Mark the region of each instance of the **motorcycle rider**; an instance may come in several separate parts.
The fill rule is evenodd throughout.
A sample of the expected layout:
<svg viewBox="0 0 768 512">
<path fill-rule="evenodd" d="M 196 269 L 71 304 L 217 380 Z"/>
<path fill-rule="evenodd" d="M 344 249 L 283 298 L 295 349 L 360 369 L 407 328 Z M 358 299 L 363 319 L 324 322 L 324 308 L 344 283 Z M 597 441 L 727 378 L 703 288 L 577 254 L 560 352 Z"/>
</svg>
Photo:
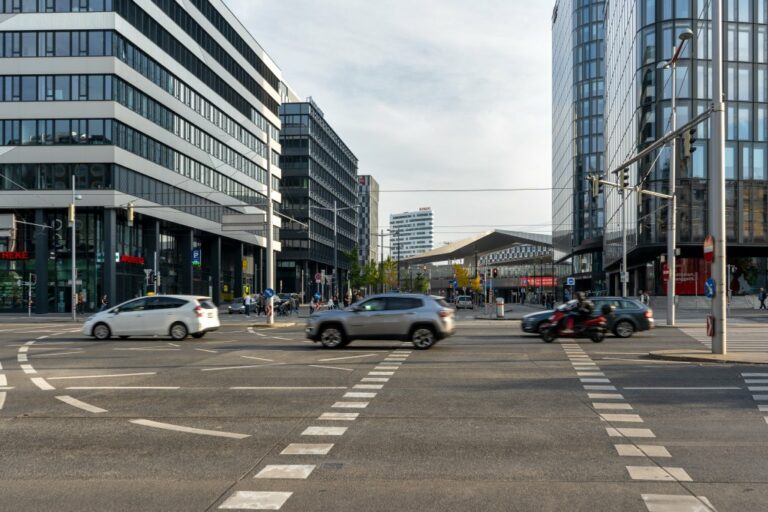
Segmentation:
<svg viewBox="0 0 768 512">
<path fill-rule="evenodd" d="M 573 332 L 575 328 L 576 322 L 580 323 L 590 317 L 594 311 L 595 307 L 593 302 L 588 298 L 584 292 L 577 292 L 577 303 L 575 307 L 568 316 L 566 320 L 566 327 L 568 331 Z"/>
</svg>

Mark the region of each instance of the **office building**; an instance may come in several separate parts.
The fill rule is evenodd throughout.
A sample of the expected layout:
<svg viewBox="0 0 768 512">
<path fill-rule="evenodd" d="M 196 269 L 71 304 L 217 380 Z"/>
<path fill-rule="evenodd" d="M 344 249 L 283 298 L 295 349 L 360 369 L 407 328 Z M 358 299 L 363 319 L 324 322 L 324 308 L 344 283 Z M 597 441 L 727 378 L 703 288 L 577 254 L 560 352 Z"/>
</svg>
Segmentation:
<svg viewBox="0 0 768 512">
<path fill-rule="evenodd" d="M 358 211 L 358 252 L 361 265 L 371 261 L 379 261 L 379 256 L 378 252 L 379 244 L 379 185 L 375 179 L 369 175 L 360 175 L 358 178 L 358 199 L 360 207 Z"/>
<path fill-rule="evenodd" d="M 682 30 L 691 29 L 696 36 L 685 45 L 677 65 L 677 96 L 678 127 L 708 109 L 712 102 L 711 73 L 711 8 L 706 0 L 662 0 L 642 2 L 610 2 L 606 16 L 605 153 L 608 171 L 622 165 L 623 160 L 669 132 L 672 91 L 670 70 L 660 69 L 658 64 L 670 60 Z M 728 255 L 728 263 L 734 266 L 729 284 L 734 294 L 750 294 L 766 284 L 766 245 L 768 241 L 768 174 L 766 170 L 768 154 L 768 6 L 764 0 L 754 1 L 725 1 L 724 40 L 726 115 L 726 147 L 725 151 Z M 678 152 L 677 169 L 677 246 L 681 253 L 677 267 L 677 295 L 702 295 L 710 267 L 703 261 L 702 244 L 705 236 L 710 233 L 708 196 L 709 182 L 709 129 L 707 121 L 697 129 L 691 156 Z M 666 293 L 665 262 L 667 235 L 667 200 L 630 194 L 626 204 L 630 294 L 645 289 L 658 296 Z M 622 255 L 621 198 L 612 190 L 607 192 L 607 218 L 605 238 L 605 270 L 609 273 L 612 291 L 619 289 L 619 268 Z M 668 192 L 671 151 L 667 146 L 629 167 L 631 185 L 664 193 Z"/>
<path fill-rule="evenodd" d="M 279 256 L 277 273 L 278 287 L 285 292 L 304 292 L 306 298 L 321 288 L 316 282 L 315 275 L 332 276 L 334 267 L 334 246 L 339 269 L 340 291 L 346 290 L 346 273 L 349 263 L 344 253 L 352 250 L 358 244 L 358 229 L 357 212 L 358 202 L 357 159 L 326 119 L 323 112 L 311 98 L 301 102 L 291 91 L 289 100 L 280 107 L 282 127 L 280 138 L 283 153 L 281 158 L 283 205 L 283 212 L 299 222 L 285 221 L 281 233 L 282 251 Z M 331 289 L 323 283 L 323 292 L 327 296 Z"/>
<path fill-rule="evenodd" d="M 0 212 L 17 220 L 11 236 L 0 238 L 0 310 L 25 308 L 17 280 L 35 274 L 34 312 L 69 312 L 73 295 L 70 267 L 73 251 L 77 262 L 76 290 L 84 299 L 84 310 L 93 310 L 105 294 L 112 305 L 155 289 L 146 283 L 149 270 L 156 270 L 160 277 L 158 292 L 212 295 L 216 302 L 262 284 L 265 239 L 263 225 L 260 232 L 222 232 L 221 220 L 224 213 L 261 212 L 271 184 L 272 200 L 279 205 L 279 114 L 281 79 L 279 68 L 220 0 L 84 0 L 28 1 L 9 0 L 0 3 Z M 67 207 L 72 201 L 72 179 L 77 194 L 74 248 L 70 242 Z"/>
<path fill-rule="evenodd" d="M 577 289 L 599 291 L 605 288 L 602 253 L 603 249 L 604 199 L 602 194 L 595 198 L 591 196 L 587 177 L 591 174 L 602 174 L 605 168 L 603 155 L 604 57 L 603 43 L 605 0 L 557 0 L 552 16 L 552 152 L 553 196 L 552 212 L 554 256 L 559 269 L 571 267 L 563 275 L 560 285 L 564 285 L 566 276 L 576 277 Z"/>
<path fill-rule="evenodd" d="M 418 211 L 390 214 L 390 234 L 391 238 L 390 253 L 394 260 L 401 260 L 412 257 L 424 252 L 432 250 L 433 246 L 433 212 L 430 207 L 422 207 Z"/>
</svg>

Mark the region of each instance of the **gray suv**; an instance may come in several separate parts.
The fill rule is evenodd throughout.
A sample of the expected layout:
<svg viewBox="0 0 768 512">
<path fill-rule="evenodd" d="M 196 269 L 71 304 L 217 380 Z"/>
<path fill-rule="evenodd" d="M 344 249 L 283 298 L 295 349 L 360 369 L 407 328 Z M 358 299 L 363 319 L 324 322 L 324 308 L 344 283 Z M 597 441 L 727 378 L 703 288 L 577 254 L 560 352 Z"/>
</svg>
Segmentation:
<svg viewBox="0 0 768 512">
<path fill-rule="evenodd" d="M 324 311 L 311 315 L 306 325 L 306 336 L 315 342 L 319 342 L 326 348 L 341 348 L 355 339 L 394 339 L 411 341 L 417 349 L 428 349 L 437 341 L 453 334 L 455 329 L 454 312 L 441 297 L 411 294 L 383 294 L 369 297 L 343 310 Z"/>
</svg>

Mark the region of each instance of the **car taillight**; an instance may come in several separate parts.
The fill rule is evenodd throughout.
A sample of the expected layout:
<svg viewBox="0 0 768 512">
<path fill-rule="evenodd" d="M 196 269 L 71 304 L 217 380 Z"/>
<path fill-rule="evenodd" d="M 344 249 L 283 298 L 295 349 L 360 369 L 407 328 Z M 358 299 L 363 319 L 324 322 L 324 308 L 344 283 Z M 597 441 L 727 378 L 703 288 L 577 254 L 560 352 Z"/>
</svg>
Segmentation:
<svg viewBox="0 0 768 512">
<path fill-rule="evenodd" d="M 645 318 L 649 319 L 653 318 L 653 311 L 652 309 L 648 309 L 644 314 Z"/>
<path fill-rule="evenodd" d="M 197 317 L 199 318 L 204 316 L 203 308 L 200 306 L 196 306 L 194 309 L 194 311 Z"/>
<path fill-rule="evenodd" d="M 441 318 L 445 318 L 451 316 L 451 313 L 453 312 L 446 310 L 442 310 L 438 313 Z"/>
</svg>

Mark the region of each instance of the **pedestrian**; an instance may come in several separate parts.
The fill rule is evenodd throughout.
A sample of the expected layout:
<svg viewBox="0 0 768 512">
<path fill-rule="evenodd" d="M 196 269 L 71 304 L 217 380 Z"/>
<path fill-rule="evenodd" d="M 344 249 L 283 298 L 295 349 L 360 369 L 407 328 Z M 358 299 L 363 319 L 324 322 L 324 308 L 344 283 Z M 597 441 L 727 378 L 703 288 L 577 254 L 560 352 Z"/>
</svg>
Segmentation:
<svg viewBox="0 0 768 512">
<path fill-rule="evenodd" d="M 252 298 L 250 294 L 246 294 L 244 298 L 243 297 L 244 309 L 244 313 L 246 317 L 250 317 Z"/>
<path fill-rule="evenodd" d="M 84 310 L 85 302 L 85 297 L 84 292 L 80 291 L 77 295 L 77 303 L 76 310 L 78 314 L 83 314 Z"/>
<path fill-rule="evenodd" d="M 260 316 L 262 312 L 267 316 L 267 312 L 266 308 L 265 299 L 264 295 L 262 293 L 258 293 L 256 298 L 257 316 Z"/>
<path fill-rule="evenodd" d="M 761 288 L 758 295 L 758 298 L 760 302 L 760 306 L 759 308 L 760 310 L 764 310 L 768 309 L 766 306 L 765 302 L 768 297 L 768 293 L 767 295 L 765 288 Z"/>
<path fill-rule="evenodd" d="M 108 307 L 109 303 L 108 301 L 108 297 L 106 294 L 102 296 L 100 303 L 100 311 L 104 311 L 109 308 Z"/>
</svg>

